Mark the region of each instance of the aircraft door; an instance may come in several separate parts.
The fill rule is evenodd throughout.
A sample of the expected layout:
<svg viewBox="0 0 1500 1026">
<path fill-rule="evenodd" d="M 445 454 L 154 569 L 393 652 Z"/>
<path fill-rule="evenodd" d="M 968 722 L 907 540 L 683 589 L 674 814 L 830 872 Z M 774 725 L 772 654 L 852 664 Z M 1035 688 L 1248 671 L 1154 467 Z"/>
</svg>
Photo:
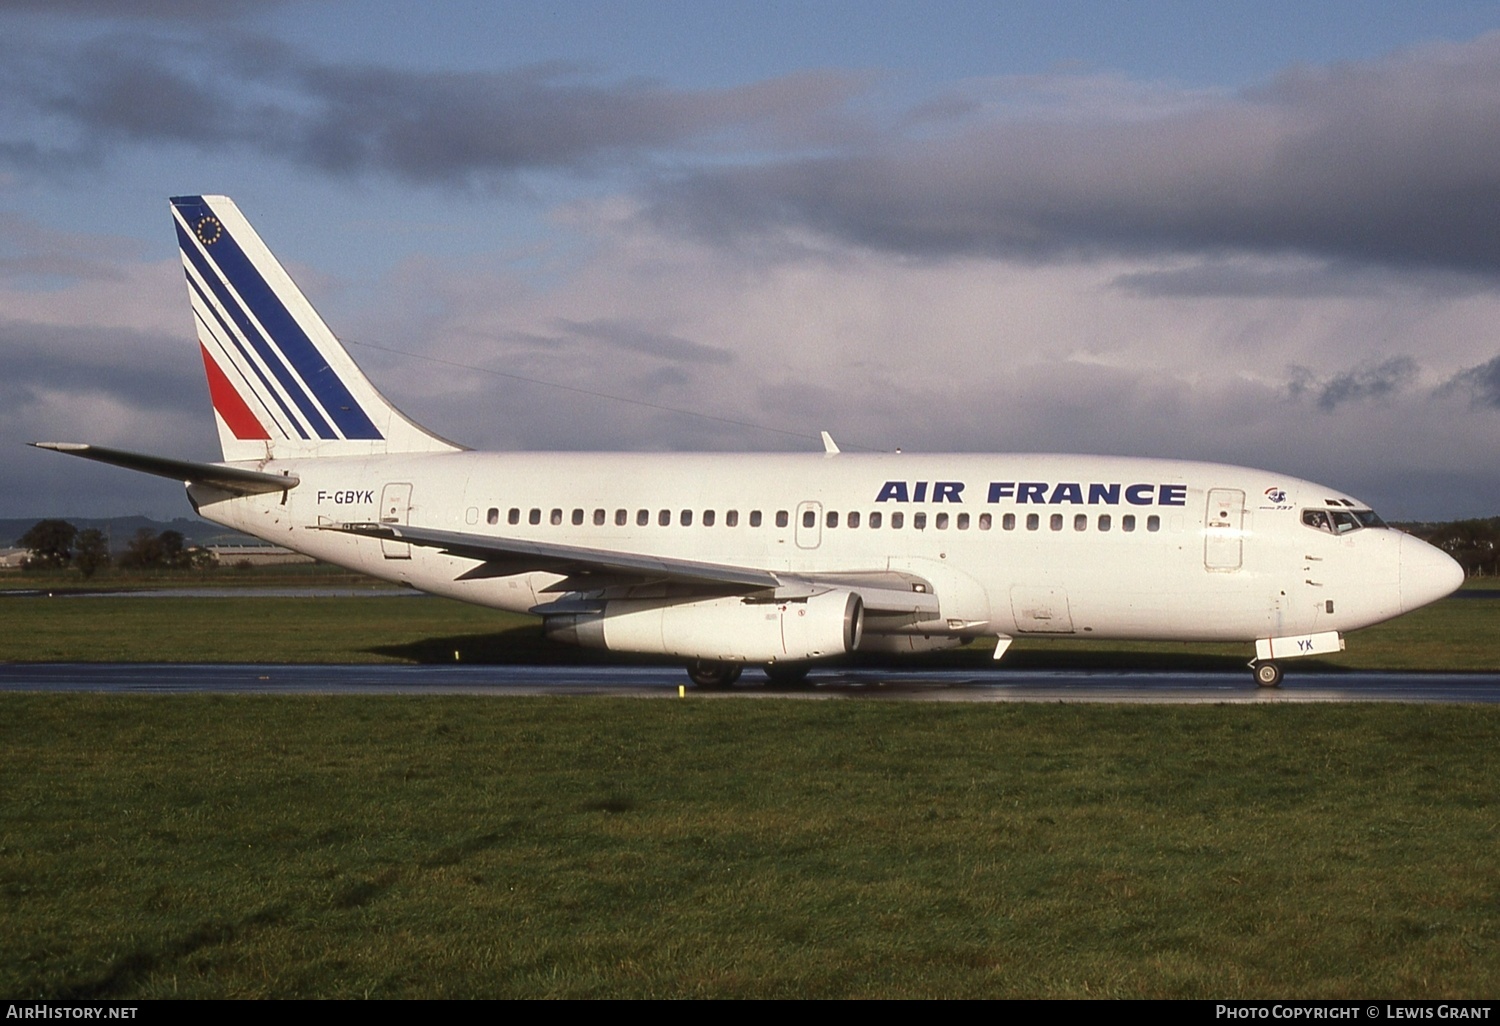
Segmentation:
<svg viewBox="0 0 1500 1026">
<path fill-rule="evenodd" d="M 1071 634 L 1075 632 L 1066 591 L 1060 587 L 1015 585 L 1011 589 L 1011 605 L 1017 631 L 1023 633 Z"/>
<path fill-rule="evenodd" d="M 804 549 L 814 549 L 820 545 L 822 524 L 822 507 L 820 502 L 808 501 L 799 504 L 796 511 L 795 530 L 795 539 L 798 547 Z"/>
<path fill-rule="evenodd" d="M 412 485 L 408 483 L 387 483 L 382 489 L 380 512 L 380 524 L 385 525 L 407 525 L 411 506 Z M 411 559 L 410 547 L 408 543 L 381 540 L 382 555 L 387 559 Z"/>
<path fill-rule="evenodd" d="M 1243 557 L 1243 530 L 1245 493 L 1241 490 L 1219 488 L 1208 491 L 1205 521 L 1205 536 L 1204 559 L 1206 569 L 1215 572 L 1231 572 L 1241 569 Z"/>
</svg>

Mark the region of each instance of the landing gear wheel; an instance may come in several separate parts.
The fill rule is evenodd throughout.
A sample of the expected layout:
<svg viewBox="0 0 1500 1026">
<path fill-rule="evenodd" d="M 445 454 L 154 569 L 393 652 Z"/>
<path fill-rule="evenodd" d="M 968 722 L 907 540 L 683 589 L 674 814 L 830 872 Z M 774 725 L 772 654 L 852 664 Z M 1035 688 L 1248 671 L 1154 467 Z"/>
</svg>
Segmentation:
<svg viewBox="0 0 1500 1026">
<path fill-rule="evenodd" d="M 715 690 L 727 688 L 734 684 L 740 677 L 743 667 L 736 663 L 699 660 L 687 666 L 687 672 L 694 685 L 705 690 Z"/>
<path fill-rule="evenodd" d="M 1254 670 L 1255 679 L 1258 686 L 1266 688 L 1280 687 L 1283 677 L 1283 672 L 1279 665 L 1273 662 L 1262 662 L 1255 665 Z"/>
<path fill-rule="evenodd" d="M 804 663 L 774 663 L 765 665 L 764 669 L 769 685 L 776 688 L 798 688 L 807 686 L 807 677 L 811 667 Z"/>
</svg>

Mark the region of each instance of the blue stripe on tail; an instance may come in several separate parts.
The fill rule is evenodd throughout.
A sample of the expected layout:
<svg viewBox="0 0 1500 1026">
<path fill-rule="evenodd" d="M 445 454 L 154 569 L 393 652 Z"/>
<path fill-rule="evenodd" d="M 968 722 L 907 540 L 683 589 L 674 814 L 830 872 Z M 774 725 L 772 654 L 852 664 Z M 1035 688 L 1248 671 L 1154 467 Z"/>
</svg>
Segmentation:
<svg viewBox="0 0 1500 1026">
<path fill-rule="evenodd" d="M 212 209 L 199 197 L 175 197 L 172 202 L 189 225 L 197 225 L 205 216 L 214 220 L 202 251 L 181 225 L 177 226 L 180 245 L 248 341 L 256 348 L 321 439 L 380 439 L 384 437 L 251 261 L 213 215 Z M 204 249 L 269 337 L 264 337 L 204 261 Z M 336 432 L 311 401 L 314 395 L 337 427 Z M 305 387 L 285 370 L 289 364 Z"/>
</svg>

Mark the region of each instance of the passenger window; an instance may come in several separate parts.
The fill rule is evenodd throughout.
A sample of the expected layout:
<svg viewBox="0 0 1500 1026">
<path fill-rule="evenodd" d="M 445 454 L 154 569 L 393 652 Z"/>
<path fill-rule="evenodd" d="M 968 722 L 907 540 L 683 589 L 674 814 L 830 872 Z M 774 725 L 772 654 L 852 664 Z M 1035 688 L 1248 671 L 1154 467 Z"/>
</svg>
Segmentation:
<svg viewBox="0 0 1500 1026">
<path fill-rule="evenodd" d="M 984 513 L 979 516 L 978 523 L 979 530 L 984 531 L 989 531 L 992 527 L 992 515 L 988 513 Z"/>
<path fill-rule="evenodd" d="M 637 513 L 636 521 L 638 526 L 648 526 L 650 521 L 650 515 L 648 510 L 644 509 L 640 509 Z"/>
<path fill-rule="evenodd" d="M 881 512 L 877 511 L 870 514 L 868 520 L 868 526 L 872 529 L 879 529 L 882 525 L 883 516 Z"/>
<path fill-rule="evenodd" d="M 1040 521 L 1039 515 L 1035 513 L 1031 513 L 1027 515 L 1026 524 L 1027 531 L 1035 531 L 1039 529 Z"/>
<path fill-rule="evenodd" d="M 1050 515 L 1050 529 L 1053 531 L 1062 531 L 1064 518 L 1062 514 L 1059 513 Z"/>
<path fill-rule="evenodd" d="M 945 512 L 941 512 L 935 516 L 935 527 L 940 530 L 945 530 L 948 528 L 950 516 Z"/>
<path fill-rule="evenodd" d="M 551 509 L 549 520 L 550 520 L 550 524 L 554 526 L 561 525 L 563 521 L 563 515 L 562 510 L 558 508 Z"/>
<path fill-rule="evenodd" d="M 1005 513 L 1002 519 L 1002 528 L 1007 531 L 1011 531 L 1015 529 L 1016 525 L 1016 515 L 1013 513 Z"/>
<path fill-rule="evenodd" d="M 968 530 L 970 522 L 970 515 L 967 513 L 962 513 L 957 516 L 956 523 L 957 530 Z"/>
<path fill-rule="evenodd" d="M 784 528 L 788 526 L 789 520 L 789 515 L 787 511 L 783 510 L 776 513 L 775 521 L 778 528 Z"/>
<path fill-rule="evenodd" d="M 498 508 L 490 508 L 487 512 L 487 523 L 490 525 L 497 525 L 499 521 L 499 512 Z"/>
<path fill-rule="evenodd" d="M 583 509 L 579 508 L 575 508 L 572 512 L 571 518 L 573 526 L 581 526 L 584 522 L 585 514 Z"/>
<path fill-rule="evenodd" d="M 701 521 L 703 526 L 708 527 L 714 526 L 716 518 L 715 510 L 703 510 Z"/>
<path fill-rule="evenodd" d="M 1156 532 L 1160 530 L 1160 517 L 1156 515 L 1150 515 L 1147 519 L 1147 530 L 1150 532 Z"/>
<path fill-rule="evenodd" d="M 1122 517 L 1121 527 L 1123 532 L 1134 532 L 1136 524 L 1136 517 L 1132 514 L 1127 514 Z"/>
<path fill-rule="evenodd" d="M 927 514 L 924 512 L 919 512 L 913 514 L 913 528 L 916 530 L 926 530 Z"/>
<path fill-rule="evenodd" d="M 836 528 L 839 523 L 839 515 L 834 511 L 829 511 L 826 515 L 826 526 L 830 528 Z"/>
<path fill-rule="evenodd" d="M 904 512 L 897 511 L 892 513 L 891 518 L 891 529 L 901 529 L 904 524 Z"/>
<path fill-rule="evenodd" d="M 1111 518 L 1110 514 L 1101 514 L 1098 519 L 1098 529 L 1102 532 L 1107 532 L 1111 530 Z"/>
<path fill-rule="evenodd" d="M 730 510 L 726 512 L 725 525 L 732 528 L 737 526 L 738 522 L 738 510 Z"/>
<path fill-rule="evenodd" d="M 1087 530 L 1088 518 L 1086 514 L 1076 514 L 1074 518 L 1074 531 L 1083 531 Z"/>
<path fill-rule="evenodd" d="M 690 509 L 685 509 L 680 511 L 679 520 L 680 525 L 686 527 L 691 526 L 693 522 L 693 513 Z"/>
<path fill-rule="evenodd" d="M 670 526 L 671 522 L 671 510 L 663 509 L 658 512 L 658 522 L 659 526 L 664 527 Z"/>
<path fill-rule="evenodd" d="M 762 512 L 758 510 L 754 510 L 750 512 L 749 521 L 749 526 L 753 528 L 759 528 L 762 524 Z"/>
<path fill-rule="evenodd" d="M 615 510 L 615 516 L 614 521 L 617 526 L 625 526 L 628 521 L 628 511 L 622 508 Z"/>
<path fill-rule="evenodd" d="M 538 508 L 532 508 L 529 513 L 528 520 L 531 525 L 539 525 L 541 521 L 541 510 Z"/>
<path fill-rule="evenodd" d="M 507 522 L 511 525 L 518 525 L 520 521 L 520 512 L 519 508 L 510 508 L 507 517 Z"/>
<path fill-rule="evenodd" d="M 853 528 L 858 528 L 860 525 L 860 514 L 857 512 L 851 512 L 847 514 L 846 522 L 848 527 Z"/>
<path fill-rule="evenodd" d="M 599 508 L 593 511 L 593 522 L 595 526 L 603 526 L 606 522 L 607 517 L 605 509 Z"/>
<path fill-rule="evenodd" d="M 809 509 L 804 512 L 802 520 L 803 527 L 808 528 L 813 528 L 816 524 L 816 515 L 814 511 Z M 783 526 L 779 522 L 777 526 Z"/>
</svg>

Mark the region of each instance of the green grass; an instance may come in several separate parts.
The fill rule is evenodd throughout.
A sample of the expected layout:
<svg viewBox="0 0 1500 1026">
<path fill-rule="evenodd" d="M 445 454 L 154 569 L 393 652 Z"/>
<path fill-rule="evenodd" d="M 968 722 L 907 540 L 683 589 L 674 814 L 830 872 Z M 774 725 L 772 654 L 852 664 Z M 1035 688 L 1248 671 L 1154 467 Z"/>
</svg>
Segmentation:
<svg viewBox="0 0 1500 1026">
<path fill-rule="evenodd" d="M 13 998 L 145 998 L 175 996 L 824 997 L 1493 997 L 1500 993 L 1500 878 L 1497 874 L 1500 709 L 1361 706 L 1134 707 L 452 698 L 7 696 L 0 700 L 0 991 Z"/>
<path fill-rule="evenodd" d="M 0 661 L 267 662 L 452 662 L 455 650 L 464 663 L 587 663 L 631 661 L 626 657 L 554 644 L 542 637 L 537 619 L 429 597 L 337 598 L 127 598 L 0 598 Z M 1381 625 L 1349 635 L 1346 653 L 1287 663 L 1299 673 L 1336 669 L 1500 671 L 1500 600 L 1450 599 Z M 998 668 L 1081 667 L 1241 671 L 1254 651 L 1251 645 L 1232 645 L 1020 639 Z M 919 665 L 959 666 L 987 672 L 996 668 L 990 657 L 993 641 L 982 641 L 967 649 L 908 660 Z"/>
</svg>

